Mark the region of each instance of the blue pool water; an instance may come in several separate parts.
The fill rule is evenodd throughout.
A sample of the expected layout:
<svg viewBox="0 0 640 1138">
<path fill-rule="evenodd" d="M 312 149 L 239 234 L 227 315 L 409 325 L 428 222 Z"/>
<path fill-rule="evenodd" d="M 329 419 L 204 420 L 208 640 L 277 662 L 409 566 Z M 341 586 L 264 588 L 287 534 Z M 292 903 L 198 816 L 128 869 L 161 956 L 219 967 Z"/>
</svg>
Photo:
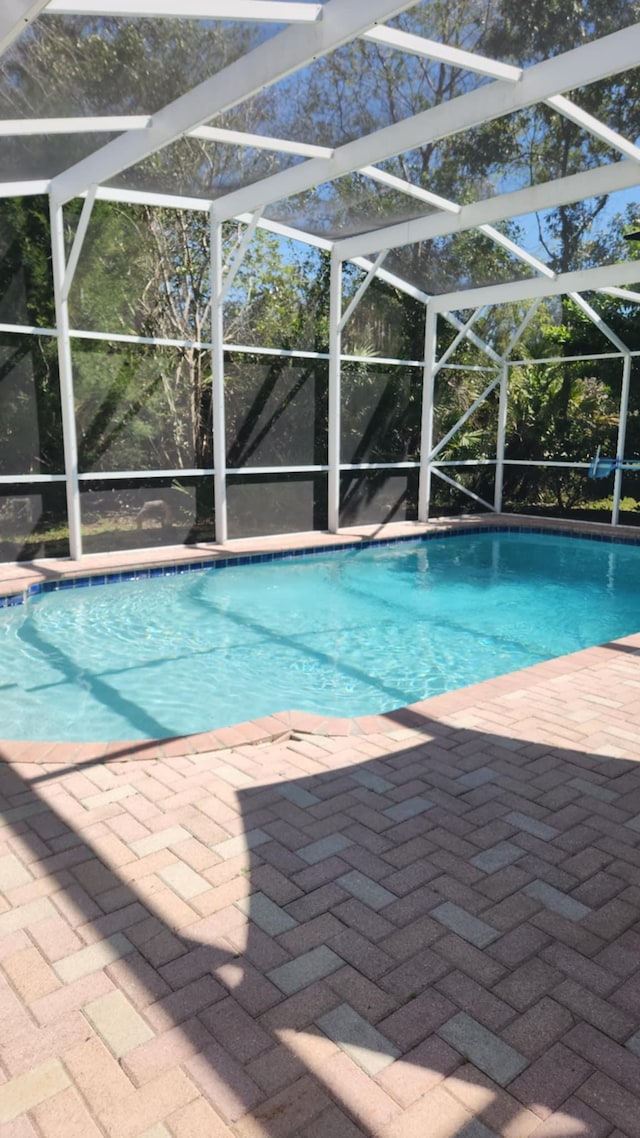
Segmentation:
<svg viewBox="0 0 640 1138">
<path fill-rule="evenodd" d="M 189 573 L 178 576 L 47 593 L 22 606 L 0 610 L 0 737 L 22 739 L 109 740 L 158 737 L 201 731 L 291 708 L 340 717 L 380 712 L 640 630 L 640 548 L 586 540 L 514 533 L 483 533 Z"/>
</svg>

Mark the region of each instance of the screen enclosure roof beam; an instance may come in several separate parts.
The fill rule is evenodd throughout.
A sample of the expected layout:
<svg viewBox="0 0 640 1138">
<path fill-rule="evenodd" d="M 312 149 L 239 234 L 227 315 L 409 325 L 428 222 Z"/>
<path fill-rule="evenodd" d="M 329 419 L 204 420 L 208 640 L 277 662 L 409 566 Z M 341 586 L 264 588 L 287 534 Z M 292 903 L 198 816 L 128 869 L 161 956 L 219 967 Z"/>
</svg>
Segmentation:
<svg viewBox="0 0 640 1138">
<path fill-rule="evenodd" d="M 47 0 L 3 0 L 2 9 L 0 13 L 0 56 L 4 53 L 25 29 L 28 24 L 32 21 L 46 8 Z"/>
<path fill-rule="evenodd" d="M 573 292 L 569 294 L 571 298 L 606 338 L 624 353 L 628 353 L 630 349 L 610 327 L 596 310 L 577 292 Z"/>
<path fill-rule="evenodd" d="M 254 148 L 311 158 L 318 157 L 331 157 L 333 153 L 332 149 L 302 142 L 286 140 L 262 135 L 207 126 L 195 127 L 188 135 L 205 141 L 218 142 L 229 145 L 235 145 L 245 148 Z"/>
<path fill-rule="evenodd" d="M 373 166 L 362 168 L 360 173 L 389 186 L 408 196 L 414 197 L 449 213 L 459 214 L 462 209 L 461 205 L 433 194 L 426 190 L 405 180 L 386 173 Z M 555 273 L 551 268 L 492 226 L 485 224 L 479 226 L 479 231 L 496 243 L 504 248 L 517 258 L 542 274 L 553 277 Z"/>
<path fill-rule="evenodd" d="M 25 136 L 103 132 L 107 133 L 146 129 L 151 124 L 151 117 L 147 115 L 133 116 L 115 116 L 99 116 L 51 118 L 0 119 L 0 137 L 14 137 Z"/>
<path fill-rule="evenodd" d="M 226 218 L 257 207 L 260 202 L 276 202 L 342 176 L 501 117 L 545 100 L 563 90 L 587 85 L 636 66 L 640 53 L 640 23 L 531 66 L 517 83 L 499 80 L 438 105 L 339 147 L 331 159 L 312 159 L 217 199 L 216 212 L 219 217 Z M 378 245 L 378 249 L 387 246 L 386 241 Z"/>
<path fill-rule="evenodd" d="M 597 290 L 606 295 L 632 303 L 640 303 L 640 293 L 616 287 L 608 287 Z"/>
<path fill-rule="evenodd" d="M 396 248 L 476 228 L 510 218 L 525 215 L 594 197 L 636 187 L 640 184 L 640 172 L 636 163 L 629 160 L 593 168 L 584 172 L 463 205 L 458 215 L 439 213 L 381 228 L 371 233 L 355 236 L 336 243 L 337 250 L 344 259 L 372 253 L 382 248 Z"/>
<path fill-rule="evenodd" d="M 348 42 L 380 21 L 388 19 L 412 6 L 412 0 L 369 0 L 363 5 L 361 0 L 329 0 L 323 7 L 322 19 L 310 24 L 289 27 L 164 107 L 153 116 L 151 126 L 143 134 L 129 132 L 117 138 L 57 176 L 51 182 L 52 200 L 63 203 L 85 191 L 90 185 L 103 183 L 166 146 L 194 128 L 204 124 L 216 115 L 237 105 L 255 94 Z M 264 200 L 259 196 L 248 209 L 252 213 Z"/>
<path fill-rule="evenodd" d="M 192 19 L 197 20 L 227 20 L 309 24 L 321 19 L 323 4 L 312 4 L 281 0 L 184 0 L 183 4 L 174 0 L 115 0 L 114 4 L 102 0 L 50 0 L 47 12 L 55 14 L 115 17 Z"/>
<path fill-rule="evenodd" d="M 626 156 L 640 162 L 640 148 L 618 132 L 613 130 L 600 120 L 585 111 L 570 100 L 561 95 L 555 95 L 546 100 L 547 105 L 583 129 L 620 152 Z"/>
<path fill-rule="evenodd" d="M 370 41 L 411 54 L 443 63 L 450 66 L 470 71 L 497 79 L 504 79 L 514 82 L 519 81 L 523 73 L 521 68 L 499 62 L 486 57 L 394 28 L 376 27 L 365 33 L 363 38 Z"/>
<path fill-rule="evenodd" d="M 457 311 L 478 306 L 517 302 L 523 300 L 570 294 L 575 292 L 594 291 L 609 287 L 615 282 L 617 286 L 637 283 L 640 276 L 640 262 L 621 262 L 562 274 L 553 279 L 538 277 L 435 296 L 429 303 L 435 312 Z"/>
<path fill-rule="evenodd" d="M 7 198 L 29 196 L 48 193 L 49 183 L 47 179 L 28 180 L 11 182 L 0 182 L 0 199 Z"/>
</svg>

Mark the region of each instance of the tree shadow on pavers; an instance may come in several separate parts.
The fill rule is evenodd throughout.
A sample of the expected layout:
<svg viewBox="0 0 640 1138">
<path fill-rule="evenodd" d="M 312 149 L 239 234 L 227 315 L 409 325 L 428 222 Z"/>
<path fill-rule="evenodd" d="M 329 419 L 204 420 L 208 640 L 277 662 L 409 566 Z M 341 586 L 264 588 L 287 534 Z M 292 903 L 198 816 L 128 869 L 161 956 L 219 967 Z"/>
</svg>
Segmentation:
<svg viewBox="0 0 640 1138">
<path fill-rule="evenodd" d="M 433 1138 L 529 1138 L 549 1115 L 575 1138 L 608 1132 L 600 1112 L 634 1138 L 640 1116 L 637 1016 L 640 925 L 632 880 L 640 878 L 640 769 L 628 762 L 515 740 L 432 726 L 440 741 L 400 748 L 381 736 L 346 742 L 342 751 L 314 740 L 150 763 L 112 764 L 92 783 L 83 773 L 9 767 L 0 771 L 5 821 L 13 835 L 3 868 L 12 884 L 0 922 L 0 938 L 25 928 L 28 945 L 42 949 L 54 988 L 33 998 L 1 1054 L 10 1078 L 57 1055 L 91 1106 L 88 1063 L 112 1090 L 94 1108 L 107 1133 L 134 1137 L 171 1113 L 179 1137 L 191 1093 L 182 1068 L 239 1138 L 408 1138 L 415 1133 Z M 12 1005 L 27 982 L 19 970 L 26 944 L 15 941 L 2 951 Z M 131 1087 L 146 1088 L 144 1125 L 136 1126 Z M 357 746 L 378 756 L 358 762 Z M 41 886 L 47 873 L 55 884 L 52 892 Z"/>
</svg>

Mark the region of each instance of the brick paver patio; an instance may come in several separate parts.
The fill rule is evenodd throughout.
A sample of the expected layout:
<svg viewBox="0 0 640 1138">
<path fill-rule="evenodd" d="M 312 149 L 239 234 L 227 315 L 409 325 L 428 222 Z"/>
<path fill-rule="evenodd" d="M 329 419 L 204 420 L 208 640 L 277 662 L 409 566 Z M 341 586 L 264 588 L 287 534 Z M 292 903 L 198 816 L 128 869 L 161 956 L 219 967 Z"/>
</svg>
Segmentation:
<svg viewBox="0 0 640 1138">
<path fill-rule="evenodd" d="M 187 739 L 141 745 L 0 743 L 0 1131 L 5 1138 L 111 1135 L 115 1138 L 358 1138 L 527 1138 L 640 1138 L 640 895 L 639 636 L 435 699 L 397 713 L 343 722 L 293 712 Z M 18 590 L 52 575 L 105 571 L 112 559 L 102 556 L 84 562 L 0 567 L 0 591 Z M 269 538 L 236 544 L 238 553 L 269 547 Z M 158 553 L 137 551 L 131 564 L 155 563 Z M 424 528 L 404 524 L 383 532 L 403 535 Z M 362 527 L 343 538 L 374 536 Z M 313 534 L 303 544 L 336 540 Z"/>
<path fill-rule="evenodd" d="M 0 1131 L 4 1138 L 484 1138 L 640 1138 L 640 635 L 426 702 L 417 709 L 367 723 L 321 725 L 322 735 L 295 731 L 274 744 L 242 744 L 207 752 L 172 744 L 160 760 L 81 758 L 71 745 L 43 754 L 7 747 L 0 773 Z"/>
</svg>

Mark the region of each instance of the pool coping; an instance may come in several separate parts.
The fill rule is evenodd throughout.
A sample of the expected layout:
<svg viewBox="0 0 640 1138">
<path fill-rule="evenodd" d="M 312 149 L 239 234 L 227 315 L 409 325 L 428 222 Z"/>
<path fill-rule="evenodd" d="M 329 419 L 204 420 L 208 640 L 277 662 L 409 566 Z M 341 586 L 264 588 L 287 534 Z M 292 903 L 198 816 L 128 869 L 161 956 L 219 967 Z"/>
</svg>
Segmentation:
<svg viewBox="0 0 640 1138">
<path fill-rule="evenodd" d="M 613 544 L 640 545 L 640 527 L 619 526 L 562 519 L 541 519 L 527 515 L 489 515 L 399 524 L 350 528 L 337 535 L 316 532 L 237 541 L 221 546 L 192 547 L 178 547 L 94 556 L 92 562 L 46 561 L 0 566 L 0 606 L 21 604 L 40 592 L 112 582 L 135 580 L 234 564 L 254 563 L 375 544 L 393 544 L 465 533 L 498 532 L 559 533 L 566 536 L 591 538 Z M 266 744 L 300 735 L 345 737 L 378 734 L 401 738 L 403 733 L 419 731 L 425 722 L 452 714 L 466 706 L 531 687 L 556 675 L 578 672 L 603 657 L 616 644 L 640 655 L 640 632 L 609 643 L 582 650 L 436 696 L 385 713 L 354 717 L 329 717 L 293 709 L 199 733 L 157 739 L 104 742 L 79 742 L 0 740 L 0 759 L 11 762 L 49 764 L 103 761 L 149 760 L 209 753 L 240 746 Z"/>
<path fill-rule="evenodd" d="M 485 514 L 435 519 L 426 523 L 408 522 L 343 529 L 337 534 L 318 531 L 233 540 L 223 545 L 213 543 L 190 546 L 171 546 L 84 556 L 80 562 L 69 559 L 48 559 L 0 564 L 0 607 L 18 605 L 44 592 L 147 579 L 215 568 L 285 559 L 370 546 L 432 540 L 464 533 L 499 532 L 554 533 L 571 537 L 579 537 L 613 544 L 640 545 L 640 527 L 564 519 L 544 518 L 528 515 Z"/>
</svg>

